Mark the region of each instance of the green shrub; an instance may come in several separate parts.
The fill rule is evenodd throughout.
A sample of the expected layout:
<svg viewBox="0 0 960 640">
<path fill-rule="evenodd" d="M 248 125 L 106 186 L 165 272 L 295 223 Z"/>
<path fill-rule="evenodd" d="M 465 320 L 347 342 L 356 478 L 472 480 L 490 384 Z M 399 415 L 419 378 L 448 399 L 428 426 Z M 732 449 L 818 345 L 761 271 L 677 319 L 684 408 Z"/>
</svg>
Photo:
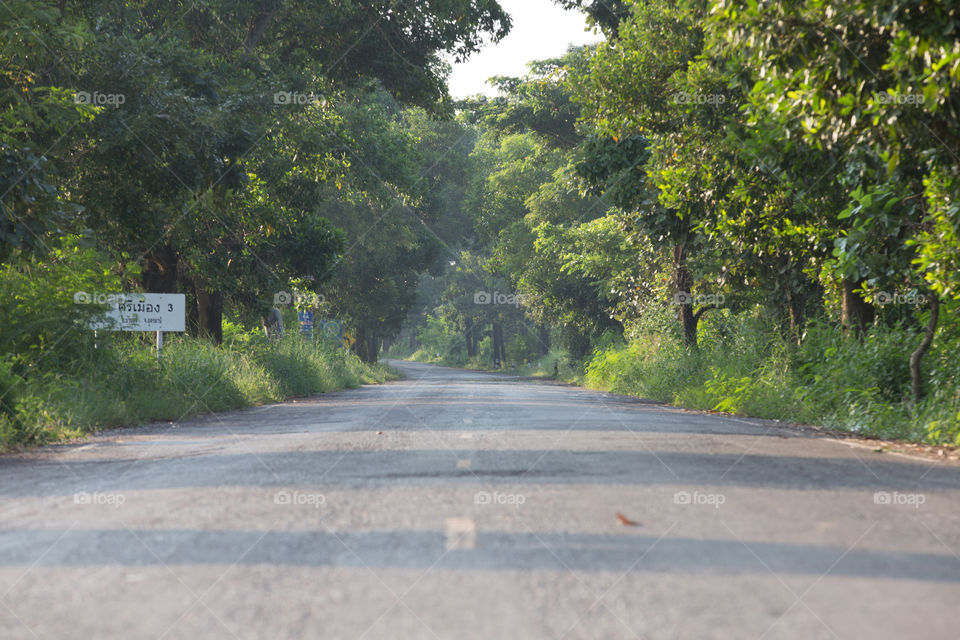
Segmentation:
<svg viewBox="0 0 960 640">
<path fill-rule="evenodd" d="M 823 425 L 866 435 L 938 443 L 960 444 L 960 362 L 955 355 L 960 348 L 960 340 L 951 324 L 941 331 L 923 363 L 927 395 L 916 408 L 910 401 L 909 355 L 921 339 L 916 329 L 876 325 L 861 339 L 844 336 L 834 325 L 816 321 L 809 325 L 799 346 L 788 341 L 775 328 L 777 323 L 759 308 L 734 314 L 724 309 L 706 315 L 701 322 L 698 350 L 684 348 L 676 331 L 661 330 L 656 314 L 650 324 L 633 328 L 629 342 L 596 349 L 587 366 L 585 381 L 590 386 L 690 407 Z"/>
<path fill-rule="evenodd" d="M 35 367 L 25 381 L 13 373 L 10 361 L 0 362 L 0 385 L 14 389 L 8 396 L 7 410 L 0 412 L 0 449 L 30 445 L 76 436 L 101 428 L 157 420 L 178 420 L 195 414 L 227 410 L 371 383 L 397 377 L 386 365 L 366 366 L 360 359 L 328 342 L 308 342 L 295 333 L 275 343 L 233 327 L 230 338 L 220 348 L 208 342 L 183 336 L 169 336 L 158 363 L 152 345 L 138 334 L 114 334 L 102 339 L 98 348 L 81 348 L 62 371 L 43 371 Z"/>
<path fill-rule="evenodd" d="M 23 380 L 13 372 L 13 363 L 10 358 L 0 360 L 0 443 L 16 437 L 18 424 L 17 411 L 22 399 L 23 389 Z"/>
<path fill-rule="evenodd" d="M 95 305 L 74 303 L 77 293 L 95 293 L 121 291 L 120 279 L 100 265 L 107 260 L 95 251 L 81 247 L 78 238 L 64 237 L 60 247 L 52 249 L 47 259 L 41 263 L 19 259 L 16 255 L 0 267 L 0 354 L 13 354 L 16 368 L 22 374 L 26 368 L 38 365 L 47 370 L 66 367 L 83 358 L 84 353 L 92 344 L 92 334 L 84 326 L 100 309 Z"/>
</svg>

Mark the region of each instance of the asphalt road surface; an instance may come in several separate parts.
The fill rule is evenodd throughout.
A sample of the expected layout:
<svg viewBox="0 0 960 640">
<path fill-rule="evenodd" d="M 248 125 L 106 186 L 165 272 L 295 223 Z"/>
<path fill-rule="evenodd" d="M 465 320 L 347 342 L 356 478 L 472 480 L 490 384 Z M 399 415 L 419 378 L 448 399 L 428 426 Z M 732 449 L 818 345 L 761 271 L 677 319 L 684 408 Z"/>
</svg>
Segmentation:
<svg viewBox="0 0 960 640">
<path fill-rule="evenodd" d="M 635 399 L 557 385 L 405 363 L 406 380 L 254 409 L 107 433 L 81 444 L 49 447 L 26 455 L 0 457 L 0 638 L 473 639 L 594 639 L 960 638 L 960 470 L 955 463 L 896 456 L 769 422 L 688 412 Z"/>
</svg>

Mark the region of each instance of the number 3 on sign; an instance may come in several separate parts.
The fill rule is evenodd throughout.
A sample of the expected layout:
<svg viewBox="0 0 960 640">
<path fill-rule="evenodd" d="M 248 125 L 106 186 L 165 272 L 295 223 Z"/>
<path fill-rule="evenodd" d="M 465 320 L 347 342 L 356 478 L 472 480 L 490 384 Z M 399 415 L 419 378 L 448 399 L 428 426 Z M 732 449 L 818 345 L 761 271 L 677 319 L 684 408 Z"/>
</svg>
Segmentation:
<svg viewBox="0 0 960 640">
<path fill-rule="evenodd" d="M 172 304 L 168 304 L 168 312 L 173 312 L 174 308 L 174 305 Z"/>
</svg>

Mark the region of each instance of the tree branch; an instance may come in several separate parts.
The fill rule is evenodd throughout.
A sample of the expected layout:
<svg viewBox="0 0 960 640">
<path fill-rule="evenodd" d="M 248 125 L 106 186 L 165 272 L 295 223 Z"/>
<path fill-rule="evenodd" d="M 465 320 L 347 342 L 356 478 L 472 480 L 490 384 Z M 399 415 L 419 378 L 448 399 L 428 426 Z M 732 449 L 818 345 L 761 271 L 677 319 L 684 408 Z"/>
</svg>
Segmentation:
<svg viewBox="0 0 960 640">
<path fill-rule="evenodd" d="M 281 7 L 278 2 L 274 7 L 268 10 L 261 9 L 254 18 L 249 28 L 243 43 L 244 48 L 249 54 L 254 49 L 263 35 L 267 27 Z"/>
<path fill-rule="evenodd" d="M 719 305 L 714 303 L 715 304 L 706 305 L 700 308 L 695 312 L 693 317 L 695 322 L 699 322 L 699 320 L 704 313 L 712 309 L 720 309 Z"/>
</svg>

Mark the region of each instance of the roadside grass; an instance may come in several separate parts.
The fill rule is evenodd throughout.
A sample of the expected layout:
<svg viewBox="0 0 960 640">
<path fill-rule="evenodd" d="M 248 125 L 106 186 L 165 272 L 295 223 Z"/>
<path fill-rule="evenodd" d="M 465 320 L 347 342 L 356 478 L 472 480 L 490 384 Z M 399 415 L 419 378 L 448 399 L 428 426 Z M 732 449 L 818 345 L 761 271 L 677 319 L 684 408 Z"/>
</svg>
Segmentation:
<svg viewBox="0 0 960 640">
<path fill-rule="evenodd" d="M 916 330 L 876 325 L 860 340 L 839 335 L 834 327 L 819 323 L 810 324 L 798 346 L 770 329 L 770 321 L 752 313 L 732 314 L 724 310 L 708 317 L 701 328 L 699 349 L 683 348 L 679 336 L 666 332 L 639 332 L 627 342 L 597 350 L 586 366 L 585 384 L 589 387 L 643 397 L 693 409 L 712 410 L 748 416 L 819 425 L 865 436 L 937 444 L 960 445 L 960 364 L 953 355 L 960 347 L 960 339 L 940 334 L 923 362 L 927 394 L 915 408 L 910 401 L 909 353 L 921 339 Z"/>
<path fill-rule="evenodd" d="M 99 309 L 93 304 L 77 304 L 77 293 L 123 291 L 125 282 L 138 279 L 139 270 L 118 274 L 111 260 L 88 246 L 81 237 L 63 237 L 41 263 L 14 255 L 0 267 L 0 452 L 76 437 L 100 429 L 155 420 L 176 420 L 196 414 L 227 410 L 394 379 L 400 375 L 384 365 L 369 366 L 327 341 L 307 342 L 295 331 L 276 343 L 265 338 L 259 329 L 247 330 L 239 323 L 224 318 L 224 340 L 221 346 L 183 335 L 167 334 L 160 363 L 155 356 L 152 334 L 89 331 L 86 327 Z M 291 310 L 287 326 L 296 327 L 295 312 Z"/>
<path fill-rule="evenodd" d="M 225 318 L 222 346 L 181 335 L 167 334 L 160 363 L 155 357 L 152 334 L 89 331 L 86 327 L 98 308 L 91 304 L 76 304 L 75 293 L 95 291 L 122 291 L 124 282 L 135 278 L 137 273 L 116 274 L 107 258 L 84 245 L 79 238 L 64 238 L 44 263 L 13 259 L 0 266 L 0 452 L 76 437 L 100 429 L 155 420 L 177 420 L 193 415 L 266 403 L 400 377 L 386 366 L 369 366 L 327 341 L 307 342 L 294 331 L 278 343 L 267 340 L 259 330 L 249 330 Z"/>
<path fill-rule="evenodd" d="M 96 350 L 91 345 L 62 370 L 35 373 L 26 378 L 14 374 L 9 360 L 0 366 L 0 394 L 9 391 L 0 402 L 0 450 L 11 450 L 68 439 L 101 429 L 156 420 L 179 420 L 189 416 L 281 401 L 288 398 L 343 389 L 399 377 L 386 365 L 367 366 L 355 356 L 328 343 L 304 341 L 299 335 L 290 335 L 276 343 L 248 334 L 228 324 L 224 343 L 220 348 L 206 341 L 183 337 L 169 337 L 159 364 L 150 345 L 138 336 L 108 336 Z"/>
<path fill-rule="evenodd" d="M 653 311 L 624 338 L 606 334 L 598 340 L 593 354 L 581 361 L 558 349 L 524 365 L 492 369 L 488 339 L 479 343 L 480 356 L 467 359 L 461 349 L 452 349 L 445 355 L 424 348 L 407 356 L 410 360 L 495 372 L 549 378 L 611 392 L 632 395 L 684 407 L 821 426 L 864 436 L 939 445 L 960 445 L 960 334 L 957 323 L 943 323 L 922 363 L 926 395 L 916 407 L 911 403 L 909 357 L 921 340 L 920 328 L 877 323 L 860 339 L 846 336 L 831 322 L 811 321 L 799 341 L 780 333 L 778 320 L 759 307 L 734 313 L 727 309 L 711 311 L 700 322 L 697 349 L 684 348 L 672 310 Z"/>
</svg>

